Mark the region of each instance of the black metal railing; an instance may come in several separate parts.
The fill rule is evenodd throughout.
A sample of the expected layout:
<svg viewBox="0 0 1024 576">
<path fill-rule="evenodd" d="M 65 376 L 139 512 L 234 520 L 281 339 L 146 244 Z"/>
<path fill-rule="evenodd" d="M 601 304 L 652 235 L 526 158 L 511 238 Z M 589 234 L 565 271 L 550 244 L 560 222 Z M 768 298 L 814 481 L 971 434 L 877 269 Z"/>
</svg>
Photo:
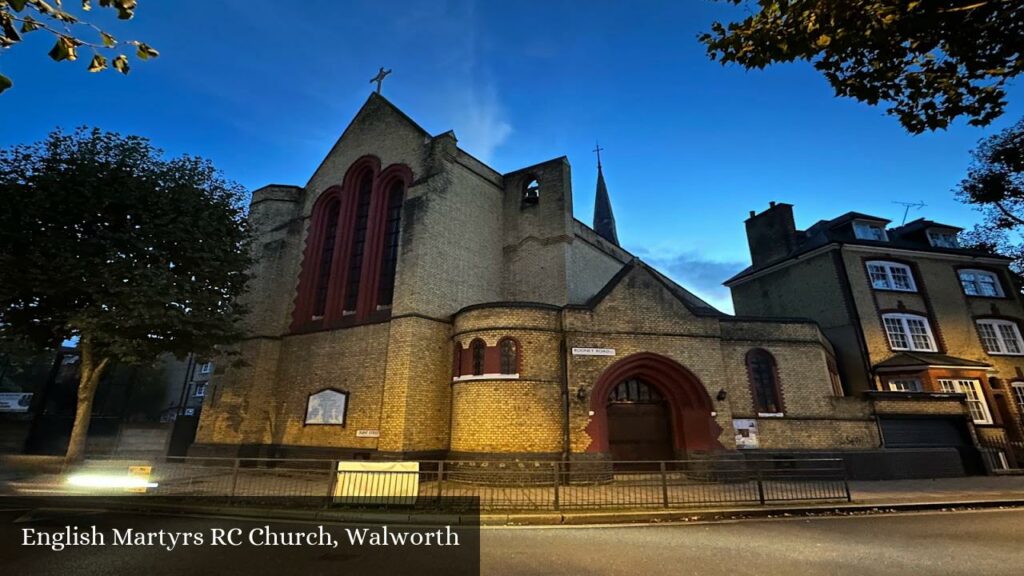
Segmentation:
<svg viewBox="0 0 1024 576">
<path fill-rule="evenodd" d="M 447 500 L 474 499 L 482 510 L 572 510 L 704 507 L 806 501 L 849 501 L 851 497 L 844 460 L 836 458 L 749 458 L 681 460 L 656 462 L 583 461 L 575 462 L 529 461 L 418 461 L 407 469 L 340 470 L 338 460 L 237 458 L 177 458 L 172 462 L 145 463 L 120 460 L 91 460 L 74 474 L 126 475 L 130 466 L 149 465 L 147 494 L 167 496 L 206 496 L 232 503 L 258 502 L 262 499 L 288 497 L 304 498 L 327 504 L 340 502 L 378 506 L 406 506 L 429 509 Z M 388 462 L 359 462 L 363 464 L 399 466 Z"/>
<path fill-rule="evenodd" d="M 979 449 L 987 471 L 994 474 L 1007 473 L 1021 473 L 1024 469 L 1024 441 L 1012 441 L 1002 436 L 979 437 Z"/>
</svg>

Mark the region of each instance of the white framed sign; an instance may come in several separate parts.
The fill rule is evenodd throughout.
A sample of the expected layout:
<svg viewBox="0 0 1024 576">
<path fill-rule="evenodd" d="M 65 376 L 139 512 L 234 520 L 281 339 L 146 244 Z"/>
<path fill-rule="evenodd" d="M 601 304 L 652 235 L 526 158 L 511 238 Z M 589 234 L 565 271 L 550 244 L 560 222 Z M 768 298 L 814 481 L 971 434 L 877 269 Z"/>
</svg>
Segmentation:
<svg viewBox="0 0 1024 576">
<path fill-rule="evenodd" d="M 361 438 L 380 438 L 380 431 L 376 429 L 361 429 L 356 431 L 356 437 Z"/>
<path fill-rule="evenodd" d="M 746 449 L 759 448 L 757 420 L 753 419 L 734 419 L 733 424 L 735 435 L 735 441 L 737 449 Z"/>
<path fill-rule="evenodd" d="M 616 353 L 615 349 L 605 348 L 577 347 L 572 347 L 572 355 L 579 356 L 614 356 Z"/>
<path fill-rule="evenodd" d="M 346 420 L 347 402 L 348 393 L 344 391 L 335 389 L 325 389 L 310 395 L 307 401 L 305 420 L 305 425 L 344 425 Z"/>
</svg>

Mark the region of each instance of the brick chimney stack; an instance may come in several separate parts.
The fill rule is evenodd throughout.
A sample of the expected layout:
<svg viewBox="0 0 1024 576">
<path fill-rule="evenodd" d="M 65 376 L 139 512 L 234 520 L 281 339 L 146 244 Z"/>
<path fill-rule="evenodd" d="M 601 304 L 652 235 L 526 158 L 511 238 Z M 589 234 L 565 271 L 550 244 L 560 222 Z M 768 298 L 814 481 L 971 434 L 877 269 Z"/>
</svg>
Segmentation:
<svg viewBox="0 0 1024 576">
<path fill-rule="evenodd" d="M 759 267 L 784 257 L 795 249 L 797 237 L 793 212 L 791 204 L 779 203 L 772 201 L 768 209 L 758 215 L 752 210 L 750 216 L 745 222 L 749 248 L 753 265 Z"/>
</svg>

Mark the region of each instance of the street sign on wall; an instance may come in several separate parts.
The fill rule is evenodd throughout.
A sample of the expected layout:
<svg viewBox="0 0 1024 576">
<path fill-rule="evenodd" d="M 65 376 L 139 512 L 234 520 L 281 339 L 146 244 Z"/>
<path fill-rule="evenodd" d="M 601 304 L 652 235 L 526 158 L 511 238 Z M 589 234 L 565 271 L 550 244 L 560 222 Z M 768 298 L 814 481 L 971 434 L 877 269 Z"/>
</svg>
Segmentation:
<svg viewBox="0 0 1024 576">
<path fill-rule="evenodd" d="M 0 412 L 15 413 L 23 413 L 28 412 L 33 394 L 31 393 L 22 393 L 0 393 Z"/>
</svg>

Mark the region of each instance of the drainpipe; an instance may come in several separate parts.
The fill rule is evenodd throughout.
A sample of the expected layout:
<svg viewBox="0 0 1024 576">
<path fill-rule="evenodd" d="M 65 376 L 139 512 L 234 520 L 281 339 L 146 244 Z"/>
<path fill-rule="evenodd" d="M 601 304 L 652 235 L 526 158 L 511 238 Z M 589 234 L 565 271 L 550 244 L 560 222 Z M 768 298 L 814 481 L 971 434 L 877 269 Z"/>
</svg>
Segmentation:
<svg viewBox="0 0 1024 576">
<path fill-rule="evenodd" d="M 570 401 L 568 371 L 567 344 L 565 332 L 565 308 L 560 313 L 560 344 L 559 351 L 561 375 L 561 397 L 563 413 L 563 438 L 562 461 L 564 464 L 568 464 L 570 451 Z"/>
</svg>

